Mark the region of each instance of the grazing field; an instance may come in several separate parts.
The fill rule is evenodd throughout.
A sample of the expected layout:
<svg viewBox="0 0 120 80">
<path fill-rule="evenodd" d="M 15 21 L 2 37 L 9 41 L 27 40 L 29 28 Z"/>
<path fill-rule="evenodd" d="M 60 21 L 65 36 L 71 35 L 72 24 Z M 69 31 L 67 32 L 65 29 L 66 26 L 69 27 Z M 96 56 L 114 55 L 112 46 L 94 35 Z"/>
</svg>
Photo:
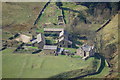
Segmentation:
<svg viewBox="0 0 120 80">
<path fill-rule="evenodd" d="M 57 74 L 60 74 L 61 73 L 70 71 L 80 69 L 92 69 L 93 67 L 93 61 L 95 61 L 95 59 L 96 58 L 92 57 L 87 60 L 86 61 L 81 59 L 82 58 L 72 58 L 68 56 L 50 56 L 38 54 L 16 54 L 11 52 L 15 49 L 7 49 L 3 51 L 2 55 L 3 65 L 2 64 L 3 68 L 2 71 L 3 69 L 2 75 L 3 73 L 3 78 L 20 78 L 18 77 L 23 78 L 48 78 Z M 96 61 L 98 61 L 97 59 Z"/>
<path fill-rule="evenodd" d="M 56 27 L 56 25 L 54 25 L 50 26 L 50 25 L 54 23 L 57 24 L 58 22 L 57 17 L 61 15 L 61 10 L 57 9 L 59 8 L 57 7 L 55 2 L 51 2 L 46 8 L 39 20 L 38 24 L 39 26 L 43 26 L 44 24 L 49 25 L 49 27 Z"/>
<path fill-rule="evenodd" d="M 31 24 L 29 23 L 33 24 L 39 13 L 45 4 L 45 2 L 40 2 L 36 3 L 32 2 L 25 3 L 19 2 L 4 2 L 6 3 L 2 3 L 2 10 L 3 16 L 2 14 L 2 19 L 3 23 L 2 21 L 3 26 L 8 25 L 12 24 L 10 25 L 17 24 L 25 24 L 26 23 Z"/>
<path fill-rule="evenodd" d="M 45 4 L 45 2 L 36 2 L 38 3 L 32 2 L 26 2 L 28 3 L 20 2 L 3 2 L 2 5 L 2 31 L 3 31 L 2 33 L 4 37 L 2 38 L 5 39 L 6 39 L 10 37 L 14 34 L 19 32 L 23 32 L 30 31 L 30 29 L 34 27 L 34 22 L 38 16 L 40 11 L 41 11 Z"/>
</svg>

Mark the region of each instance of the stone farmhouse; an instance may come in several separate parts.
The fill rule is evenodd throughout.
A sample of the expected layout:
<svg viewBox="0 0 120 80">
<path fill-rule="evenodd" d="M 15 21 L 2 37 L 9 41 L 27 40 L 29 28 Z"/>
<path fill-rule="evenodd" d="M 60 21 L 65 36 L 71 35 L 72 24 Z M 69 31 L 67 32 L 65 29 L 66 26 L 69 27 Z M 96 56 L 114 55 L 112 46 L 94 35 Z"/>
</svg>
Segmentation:
<svg viewBox="0 0 120 80">
<path fill-rule="evenodd" d="M 70 51 L 68 50 L 63 49 L 66 48 L 72 48 L 72 44 L 73 44 L 68 38 L 68 33 L 63 29 L 65 28 L 44 28 L 44 33 L 38 33 L 34 36 L 30 35 L 29 36 L 24 34 L 17 34 L 14 36 L 13 37 L 15 38 L 11 38 L 12 42 L 13 40 L 15 41 L 23 43 L 19 45 L 15 51 L 20 51 L 20 50 L 24 51 L 27 50 L 28 52 L 28 53 L 32 51 L 32 53 L 34 52 L 38 52 L 42 50 L 45 54 L 53 54 L 57 55 L 60 54 L 65 55 L 69 54 Z M 94 54 L 94 45 L 91 45 L 85 44 L 83 45 L 79 48 L 77 49 L 76 54 L 76 55 L 80 56 L 84 59 L 85 59 L 90 56 L 93 56 Z M 58 34 L 56 39 L 57 41 L 57 43 L 56 44 L 48 45 L 47 46 L 46 41 L 45 34 L 47 31 L 49 34 L 53 33 Z M 20 53 L 22 53 L 21 51 Z"/>
<path fill-rule="evenodd" d="M 59 34 L 58 41 L 57 42 L 57 46 L 60 47 L 72 47 L 72 42 L 68 40 L 68 33 L 62 28 L 44 28 L 44 32 L 58 32 Z"/>
<path fill-rule="evenodd" d="M 48 54 L 51 53 L 49 54 L 53 53 L 56 54 L 58 50 L 58 47 L 72 47 L 72 42 L 68 40 L 68 33 L 63 29 L 65 28 L 44 28 L 44 32 L 44 33 L 38 33 L 37 32 L 36 36 L 30 37 L 26 35 L 20 34 L 19 37 L 15 38 L 16 41 L 20 41 L 25 44 L 21 46 L 21 44 L 17 49 L 21 48 L 19 49 L 24 49 L 24 47 L 27 51 L 30 47 L 32 48 L 33 47 L 37 47 L 38 48 L 37 51 L 39 49 L 45 51 L 43 52 Z M 56 44 L 48 45 L 46 43 L 45 34 L 44 34 L 45 32 L 49 32 L 50 34 L 53 33 L 57 34 L 55 33 L 59 34 L 57 38 L 57 43 Z"/>
<path fill-rule="evenodd" d="M 35 46 L 39 48 L 39 49 L 43 49 L 43 48 L 45 44 L 45 39 L 43 34 L 41 33 L 39 33 L 35 39 L 34 37 L 31 41 L 33 46 Z"/>
<path fill-rule="evenodd" d="M 58 47 L 53 45 L 44 45 L 43 50 L 45 54 L 56 54 L 57 52 Z"/>
<path fill-rule="evenodd" d="M 44 45 L 43 50 L 47 53 L 51 53 L 58 54 L 58 47 L 72 47 L 72 42 L 68 40 L 68 33 L 62 28 L 44 28 L 44 32 L 57 32 L 59 35 L 57 39 L 57 44 L 55 45 Z M 61 54 L 60 52 L 59 54 Z"/>
<path fill-rule="evenodd" d="M 84 59 L 85 59 L 90 56 L 93 56 L 95 52 L 94 51 L 94 45 L 91 46 L 87 44 L 82 45 L 78 50 L 77 48 L 77 51 L 76 55 L 78 55 L 82 57 Z"/>
</svg>

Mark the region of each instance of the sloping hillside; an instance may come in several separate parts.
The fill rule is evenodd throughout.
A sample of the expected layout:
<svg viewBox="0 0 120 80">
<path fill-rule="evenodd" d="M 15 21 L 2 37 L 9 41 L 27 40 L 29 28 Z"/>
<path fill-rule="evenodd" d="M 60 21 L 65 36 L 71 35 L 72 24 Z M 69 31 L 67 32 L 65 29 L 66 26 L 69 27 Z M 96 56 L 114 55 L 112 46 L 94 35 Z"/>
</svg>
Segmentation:
<svg viewBox="0 0 120 80">
<path fill-rule="evenodd" d="M 96 37 L 97 43 L 97 51 L 103 55 L 104 55 L 104 56 L 108 62 L 110 66 L 111 70 L 110 69 L 110 74 L 106 77 L 113 77 L 117 76 L 118 66 L 118 14 L 114 16 L 113 17 L 109 24 L 108 24 L 102 29 L 97 33 L 97 39 Z"/>
<path fill-rule="evenodd" d="M 12 34 L 14 34 L 18 32 L 24 32 L 30 30 L 30 28 L 34 27 L 33 25 L 35 20 L 37 17 L 39 13 L 45 4 L 45 2 L 36 3 L 32 2 L 25 3 L 19 2 L 5 2 L 3 3 L 2 4 L 2 27 L 3 35 L 4 37 L 2 38 L 8 38 L 12 36 Z"/>
<path fill-rule="evenodd" d="M 69 20 L 71 20 L 71 22 L 74 18 L 75 17 L 71 15 L 78 15 L 78 14 L 80 11 L 84 11 L 88 8 L 87 7 L 80 5 L 76 5 L 76 4 L 72 2 L 71 4 L 71 2 L 69 3 L 65 2 L 67 3 L 63 2 L 61 4 L 62 9 L 61 10 L 57 4 L 57 2 L 51 2 L 46 8 L 39 20 L 38 23 L 39 27 L 43 27 L 44 25 L 48 26 L 47 25 L 50 27 L 55 27 L 58 25 L 54 25 L 58 23 L 58 16 L 62 16 L 63 14 L 63 18 L 64 17 L 66 22 L 67 22 L 68 25 L 69 23 L 68 24 Z M 59 26 L 62 27 L 64 26 Z M 70 13 L 71 11 L 71 14 Z"/>
<path fill-rule="evenodd" d="M 60 2 L 61 5 L 59 7 L 59 4 L 55 2 L 50 2 L 49 6 L 48 4 L 47 6 L 39 19 L 37 24 L 35 25 L 33 25 L 39 14 L 42 10 L 46 3 L 42 2 L 38 3 L 27 3 L 5 2 L 7 3 L 2 3 L 2 28 L 3 33 L 2 35 L 5 43 L 6 43 L 5 39 L 6 40 L 12 36 L 17 33 L 27 33 L 33 35 L 34 35 L 35 32 L 35 36 L 37 31 L 38 33 L 43 32 L 43 28 L 46 27 L 64 27 L 64 25 L 58 25 L 58 16 L 60 16 L 62 15 L 66 24 L 65 23 L 65 28 L 68 32 L 70 34 L 69 39 L 75 44 L 80 45 L 87 42 L 93 44 L 91 43 L 95 44 L 96 50 L 96 52 L 104 56 L 110 68 L 110 70 L 105 68 L 107 70 L 103 70 L 104 74 L 102 72 L 101 74 L 97 75 L 99 78 L 102 74 L 102 77 L 106 77 L 108 78 L 112 77 L 116 77 L 118 73 L 117 71 L 118 69 L 118 13 L 116 16 L 117 10 L 117 4 L 115 3 L 94 3 L 68 2 L 70 3 L 64 2 Z M 107 20 L 110 19 L 112 20 L 103 28 L 97 32 L 95 32 L 96 30 L 100 28 L 102 24 Z M 13 60 L 13 59 L 11 56 L 10 58 Z M 75 76 L 71 75 L 75 73 L 73 73 L 69 75 Z M 72 67 L 69 68 L 72 70 Z M 8 69 L 9 72 L 9 68 L 6 69 L 7 70 Z M 7 64 L 9 65 L 11 65 L 12 64 Z M 62 72 L 60 75 L 63 74 Z M 78 75 L 81 74 L 80 72 Z M 34 32 L 34 33 L 32 32 L 33 30 Z M 4 65 L 5 67 L 6 65 L 6 64 Z M 33 65 L 31 64 L 30 64 L 31 66 Z M 108 70 L 107 71 L 107 72 L 104 71 Z M 44 74 L 42 73 L 41 73 L 42 75 Z M 38 74 L 37 74 L 38 76 L 40 75 Z M 105 75 L 108 74 L 107 76 Z"/>
</svg>

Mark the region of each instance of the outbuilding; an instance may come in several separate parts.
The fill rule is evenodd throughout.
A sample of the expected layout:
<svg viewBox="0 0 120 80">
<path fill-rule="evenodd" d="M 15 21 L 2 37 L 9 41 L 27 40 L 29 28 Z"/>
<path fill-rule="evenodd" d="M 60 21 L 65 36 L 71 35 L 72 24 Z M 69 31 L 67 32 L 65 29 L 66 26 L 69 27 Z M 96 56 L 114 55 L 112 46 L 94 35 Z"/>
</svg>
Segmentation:
<svg viewBox="0 0 120 80">
<path fill-rule="evenodd" d="M 45 54 L 56 54 L 57 50 L 57 46 L 51 45 L 44 45 L 43 49 Z"/>
<path fill-rule="evenodd" d="M 94 45 L 91 46 L 87 44 L 82 45 L 78 50 L 77 48 L 77 51 L 76 55 L 78 55 L 82 57 L 84 58 L 82 59 L 84 59 L 90 56 L 93 56 L 95 52 L 94 51 Z"/>
</svg>

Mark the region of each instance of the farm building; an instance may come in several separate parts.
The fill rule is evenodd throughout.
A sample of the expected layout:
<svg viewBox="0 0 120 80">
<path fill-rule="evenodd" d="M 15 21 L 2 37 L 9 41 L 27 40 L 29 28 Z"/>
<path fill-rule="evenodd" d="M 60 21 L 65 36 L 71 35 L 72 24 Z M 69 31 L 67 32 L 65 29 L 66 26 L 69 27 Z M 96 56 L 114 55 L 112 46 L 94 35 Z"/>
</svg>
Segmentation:
<svg viewBox="0 0 120 80">
<path fill-rule="evenodd" d="M 72 42 L 68 40 L 68 33 L 64 30 L 62 30 L 59 35 L 58 44 L 59 47 L 72 47 Z"/>
<path fill-rule="evenodd" d="M 45 39 L 43 34 L 41 33 L 40 33 L 36 36 L 38 37 L 32 40 L 31 41 L 33 46 L 35 46 L 41 49 L 43 49 L 43 47 L 45 44 Z"/>
<path fill-rule="evenodd" d="M 64 21 L 63 16 L 58 16 L 58 25 L 64 25 Z"/>
<path fill-rule="evenodd" d="M 84 58 L 82 59 L 84 59 L 90 56 L 94 55 L 94 46 L 92 44 L 92 46 L 85 44 L 83 45 L 78 49 L 77 50 L 76 56 L 77 55 L 78 55 L 82 57 Z"/>
<path fill-rule="evenodd" d="M 26 44 L 23 45 L 25 46 L 18 46 L 22 48 L 22 50 L 24 49 L 28 50 L 28 51 L 32 49 L 38 50 L 42 50 L 45 52 L 43 53 L 50 54 L 60 54 L 64 51 L 59 51 L 58 53 L 58 47 L 67 47 L 65 48 L 70 47 L 72 47 L 72 42 L 68 40 L 68 33 L 63 29 L 65 28 L 44 28 L 44 34 L 42 33 L 35 34 L 37 35 L 32 37 L 32 38 L 28 36 L 22 34 L 22 35 L 20 34 L 19 36 L 21 37 L 16 38 L 17 41 L 21 41 Z"/>
<path fill-rule="evenodd" d="M 26 43 L 30 42 L 31 38 L 32 37 L 22 34 L 20 34 L 14 39 L 19 42 L 20 41 Z"/>
<path fill-rule="evenodd" d="M 45 54 L 56 54 L 57 49 L 58 47 L 57 46 L 49 45 L 44 45 L 43 49 Z"/>
<path fill-rule="evenodd" d="M 59 33 L 58 39 L 57 40 L 58 42 L 57 43 L 58 47 L 72 47 L 72 42 L 68 40 L 68 33 L 62 28 L 44 28 L 44 32 L 52 32 L 50 33 L 55 32 Z"/>
</svg>

